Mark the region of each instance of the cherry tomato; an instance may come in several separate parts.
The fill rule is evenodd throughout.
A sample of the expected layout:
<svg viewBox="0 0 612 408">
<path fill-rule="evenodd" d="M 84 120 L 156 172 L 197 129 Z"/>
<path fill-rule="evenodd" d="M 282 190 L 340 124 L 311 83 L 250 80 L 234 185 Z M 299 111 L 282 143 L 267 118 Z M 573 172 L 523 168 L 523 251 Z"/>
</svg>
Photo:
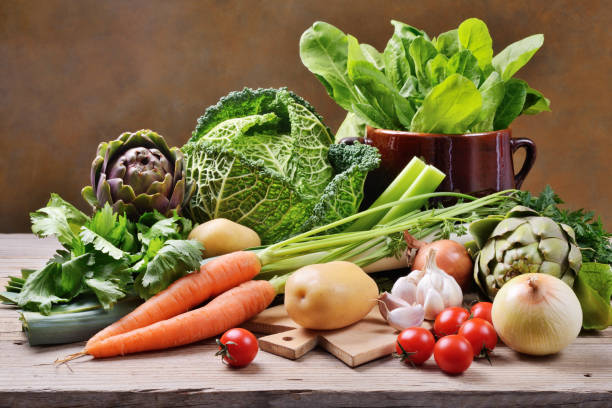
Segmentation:
<svg viewBox="0 0 612 408">
<path fill-rule="evenodd" d="M 451 374 L 458 374 L 463 372 L 469 368 L 473 360 L 473 351 L 470 342 L 464 338 L 458 335 L 449 335 L 439 339 L 434 348 L 434 357 L 437 364 L 444 372 Z"/>
<path fill-rule="evenodd" d="M 473 318 L 463 323 L 458 332 L 458 335 L 462 336 L 468 340 L 473 348 L 474 356 L 482 355 L 486 356 L 488 352 L 492 351 L 495 347 L 497 343 L 497 335 L 493 326 L 487 321 L 481 318 Z"/>
<path fill-rule="evenodd" d="M 415 365 L 420 365 L 430 358 L 434 349 L 435 339 L 430 331 L 421 327 L 413 327 L 403 330 L 398 336 L 396 346 L 396 354 L 403 362 Z"/>
<path fill-rule="evenodd" d="M 461 324 L 469 318 L 469 312 L 465 309 L 461 307 L 450 307 L 445 309 L 437 315 L 434 324 L 434 332 L 439 337 L 455 334 L 457 333 Z"/>
<path fill-rule="evenodd" d="M 471 313 L 472 317 L 484 319 L 485 320 L 492 324 L 491 312 L 492 306 L 492 302 L 478 302 L 471 307 Z"/>
<path fill-rule="evenodd" d="M 221 356 L 224 362 L 233 367 L 244 367 L 253 361 L 258 351 L 258 342 L 255 336 L 247 330 L 240 328 L 234 328 L 225 332 L 220 339 L 216 340 L 220 350 L 215 354 Z"/>
</svg>

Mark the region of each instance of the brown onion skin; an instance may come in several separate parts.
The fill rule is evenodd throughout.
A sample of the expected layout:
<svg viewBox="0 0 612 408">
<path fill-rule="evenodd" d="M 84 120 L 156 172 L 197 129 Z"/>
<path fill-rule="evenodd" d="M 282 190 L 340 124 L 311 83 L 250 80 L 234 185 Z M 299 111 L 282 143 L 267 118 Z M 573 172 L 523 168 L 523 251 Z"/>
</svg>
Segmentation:
<svg viewBox="0 0 612 408">
<path fill-rule="evenodd" d="M 472 282 L 472 273 L 473 263 L 465 247 L 457 242 L 450 240 L 440 240 L 425 244 L 419 248 L 413 262 L 412 269 L 424 270 L 429 251 L 434 247 L 437 251 L 435 259 L 437 266 L 455 279 L 463 291 L 469 288 Z"/>
</svg>

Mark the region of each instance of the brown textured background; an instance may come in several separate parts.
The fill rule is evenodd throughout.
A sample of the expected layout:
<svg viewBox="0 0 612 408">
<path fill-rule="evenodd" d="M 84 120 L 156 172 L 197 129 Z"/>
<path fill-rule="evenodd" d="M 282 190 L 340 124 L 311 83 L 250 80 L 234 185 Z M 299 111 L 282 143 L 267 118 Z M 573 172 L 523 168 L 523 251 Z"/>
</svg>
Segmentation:
<svg viewBox="0 0 612 408">
<path fill-rule="evenodd" d="M 610 79 L 612 40 L 609 27 L 612 13 L 607 1 L 456 1 L 341 1 L 327 0 L 295 1 L 144 1 L 57 0 L 23 1 L 1 0 L 0 9 L 0 232 L 29 231 L 28 212 L 43 206 L 52 191 L 86 209 L 79 190 L 89 182 L 89 169 L 97 144 L 117 137 L 123 131 L 150 127 L 165 136 L 172 146 L 185 143 L 204 109 L 230 91 L 248 87 L 288 87 L 311 102 L 325 118 L 329 126 L 335 130 L 345 114 L 326 94 L 322 85 L 301 64 L 297 47 L 301 33 L 316 20 L 327 21 L 382 50 L 393 30 L 388 21 L 393 18 L 426 30 L 431 36 L 455 27 L 464 19 L 474 16 L 485 20 L 491 32 L 496 53 L 512 42 L 537 32 L 545 33 L 545 45 L 518 75 L 551 99 L 553 112 L 518 118 L 513 125 L 514 136 L 534 138 L 539 148 L 539 157 L 523 188 L 538 192 L 548 183 L 574 208 L 583 207 L 595 209 L 602 217 L 608 229 L 612 229 L 611 142 L 612 83 Z"/>
</svg>

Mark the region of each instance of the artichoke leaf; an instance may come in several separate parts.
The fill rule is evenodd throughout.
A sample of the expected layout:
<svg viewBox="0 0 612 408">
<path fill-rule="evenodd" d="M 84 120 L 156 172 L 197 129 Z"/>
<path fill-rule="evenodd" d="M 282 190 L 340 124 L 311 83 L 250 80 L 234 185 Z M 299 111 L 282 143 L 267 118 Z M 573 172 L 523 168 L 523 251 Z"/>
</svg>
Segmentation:
<svg viewBox="0 0 612 408">
<path fill-rule="evenodd" d="M 539 245 L 539 249 L 543 256 L 546 261 L 550 261 L 559 264 L 566 262 L 569 253 L 570 247 L 568 242 L 564 240 L 556 238 L 546 238 L 540 240 Z"/>
<path fill-rule="evenodd" d="M 506 214 L 506 218 L 522 218 L 530 216 L 539 216 L 538 212 L 528 207 L 520 205 L 514 207 Z"/>
<path fill-rule="evenodd" d="M 564 240 L 566 239 L 565 235 L 559 224 L 547 217 L 528 217 L 529 224 L 530 224 L 533 231 L 537 235 L 541 238 L 556 238 Z"/>
<path fill-rule="evenodd" d="M 522 218 L 505 218 L 496 226 L 489 238 L 495 238 L 500 237 L 506 234 L 515 230 L 523 224 L 527 223 L 527 220 Z"/>
<path fill-rule="evenodd" d="M 503 220 L 503 216 L 490 216 L 485 218 L 475 221 L 470 224 L 468 228 L 470 233 L 473 237 L 475 241 L 478 248 L 482 249 L 491 235 L 496 226 Z"/>
</svg>

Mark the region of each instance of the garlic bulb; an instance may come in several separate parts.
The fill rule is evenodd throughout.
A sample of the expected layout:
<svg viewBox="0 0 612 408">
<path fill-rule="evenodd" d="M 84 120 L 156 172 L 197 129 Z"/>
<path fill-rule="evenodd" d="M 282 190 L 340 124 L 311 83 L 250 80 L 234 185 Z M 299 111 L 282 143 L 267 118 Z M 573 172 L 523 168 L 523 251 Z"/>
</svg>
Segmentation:
<svg viewBox="0 0 612 408">
<path fill-rule="evenodd" d="M 436 250 L 432 249 L 429 254 L 424 270 L 414 270 L 404 277 L 398 279 L 392 288 L 391 295 L 402 299 L 409 304 L 415 303 L 423 306 L 426 320 L 433 320 L 445 307 L 460 306 L 463 299 L 463 295 L 460 287 L 454 278 L 446 273 L 436 265 L 435 258 Z"/>
</svg>

